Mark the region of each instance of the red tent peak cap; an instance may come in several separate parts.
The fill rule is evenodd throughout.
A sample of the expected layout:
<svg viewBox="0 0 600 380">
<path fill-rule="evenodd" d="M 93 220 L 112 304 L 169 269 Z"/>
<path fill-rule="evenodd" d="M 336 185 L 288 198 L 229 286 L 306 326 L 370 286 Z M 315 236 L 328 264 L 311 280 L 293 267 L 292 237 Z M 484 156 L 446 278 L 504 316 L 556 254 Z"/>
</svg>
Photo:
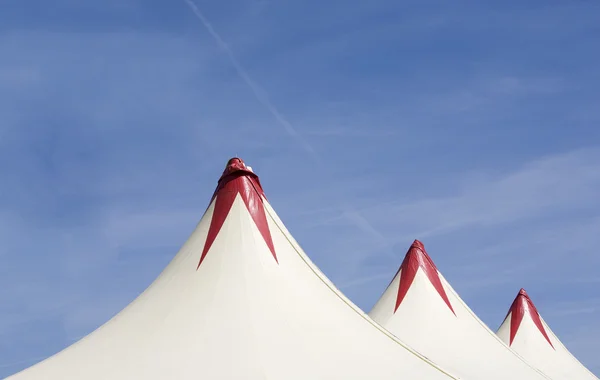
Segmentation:
<svg viewBox="0 0 600 380">
<path fill-rule="evenodd" d="M 437 267 L 431 258 L 428 254 L 425 248 L 423 243 L 417 239 L 415 239 L 407 252 L 405 257 L 405 261 L 407 261 L 408 256 L 418 256 L 418 259 L 426 260 L 437 272 Z"/>
<path fill-rule="evenodd" d="M 245 165 L 245 163 L 243 159 L 239 157 L 235 156 L 231 158 L 230 158 L 227 163 L 227 166 L 238 163 L 244 165 Z"/>
<path fill-rule="evenodd" d="M 230 181 L 240 177 L 246 176 L 251 178 L 255 189 L 260 195 L 266 199 L 263 189 L 258 176 L 253 172 L 252 168 L 245 163 L 244 160 L 238 157 L 234 157 L 229 159 L 223 172 L 218 182 L 218 185 L 212 197 L 211 202 L 213 201 L 219 191 Z"/>
<path fill-rule="evenodd" d="M 411 245 L 396 275 L 400 275 L 399 287 L 394 312 L 396 312 L 410 288 L 418 270 L 421 269 L 425 274 L 440 296 L 452 312 L 456 315 L 448 297 L 442 284 L 437 268 L 427 253 L 422 242 L 415 239 Z"/>
<path fill-rule="evenodd" d="M 245 163 L 241 158 L 237 157 L 232 157 L 234 158 L 229 159 L 223 172 L 222 177 L 239 171 L 243 171 L 251 173 L 253 173 L 252 169 L 248 166 Z"/>
<path fill-rule="evenodd" d="M 426 254 L 424 245 L 420 240 L 416 239 L 412 242 L 411 248 L 417 248 L 424 252 Z"/>
<path fill-rule="evenodd" d="M 524 288 L 521 288 L 518 293 L 513 302 L 508 312 L 507 316 L 514 310 L 521 307 L 530 314 L 535 314 L 540 315 L 528 294 Z"/>
<path fill-rule="evenodd" d="M 520 327 L 523 318 L 525 314 L 529 315 L 541 334 L 542 334 L 548 343 L 554 348 L 541 320 L 541 317 L 536 307 L 527 293 L 524 288 L 521 288 L 511 306 L 505 318 L 505 319 L 511 314 L 510 338 L 509 345 L 511 345 Z"/>
<path fill-rule="evenodd" d="M 277 258 L 267 219 L 267 214 L 263 203 L 266 198 L 258 176 L 254 173 L 250 167 L 246 165 L 242 159 L 238 157 L 233 157 L 228 162 L 219 180 L 208 207 L 214 202 L 214 209 L 209 229 L 207 236 L 197 269 L 198 269 L 206 256 L 222 227 L 237 196 L 239 195 L 245 204 L 247 209 L 263 237 L 276 262 Z"/>
</svg>

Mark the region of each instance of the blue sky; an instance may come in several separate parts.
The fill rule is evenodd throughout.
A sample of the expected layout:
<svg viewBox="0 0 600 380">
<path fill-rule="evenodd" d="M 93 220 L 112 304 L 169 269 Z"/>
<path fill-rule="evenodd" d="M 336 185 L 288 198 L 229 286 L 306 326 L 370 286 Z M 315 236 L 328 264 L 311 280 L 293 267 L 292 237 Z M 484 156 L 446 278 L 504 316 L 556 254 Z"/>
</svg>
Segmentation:
<svg viewBox="0 0 600 380">
<path fill-rule="evenodd" d="M 369 2 L 236 0 L 195 2 L 227 46 L 221 46 L 184 1 L 148 0 L 56 1 L 6 0 L 0 4 L 0 258 L 0 378 L 51 355 L 96 328 L 136 297 L 172 258 L 202 215 L 227 158 L 239 154 L 256 170 L 275 209 L 311 258 L 353 300 L 367 312 L 390 281 L 414 237 L 422 240 L 441 271 L 476 313 L 495 331 L 520 287 L 525 287 L 552 328 L 579 359 L 600 375 L 600 254 L 600 203 L 597 192 L 600 187 L 600 51 L 600 4 L 596 1 L 505 1 L 499 2 L 374 0 Z M 227 51 L 231 51 L 248 78 L 243 79 Z"/>
</svg>

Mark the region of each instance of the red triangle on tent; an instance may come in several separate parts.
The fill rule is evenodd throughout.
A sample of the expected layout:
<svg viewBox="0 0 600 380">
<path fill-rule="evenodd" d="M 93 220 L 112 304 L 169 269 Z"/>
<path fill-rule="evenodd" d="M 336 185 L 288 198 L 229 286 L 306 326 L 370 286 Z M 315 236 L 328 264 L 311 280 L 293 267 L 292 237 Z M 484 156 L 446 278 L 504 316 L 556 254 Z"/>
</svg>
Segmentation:
<svg viewBox="0 0 600 380">
<path fill-rule="evenodd" d="M 278 261 L 269 228 L 263 203 L 264 193 L 257 175 L 250 171 L 241 159 L 232 157 L 229 161 L 219 181 L 216 189 L 213 195 L 211 202 L 216 198 L 214 210 L 205 244 L 197 268 L 201 265 L 222 227 L 236 197 L 240 194 L 252 218 L 259 230 L 276 261 Z"/>
<path fill-rule="evenodd" d="M 529 314 L 538 329 L 552 347 L 554 347 L 544 327 L 537 309 L 526 292 L 522 287 L 517 296 L 513 302 L 505 318 L 506 319 L 510 313 L 511 315 L 510 337 L 509 346 L 512 344 L 525 314 Z"/>
<path fill-rule="evenodd" d="M 421 268 L 438 293 L 453 313 L 456 315 L 441 282 L 437 268 L 425 250 L 424 246 L 419 240 L 415 240 L 409 249 L 396 275 L 400 272 L 400 282 L 394 312 L 396 312 L 407 293 L 414 279 L 419 268 Z"/>
</svg>

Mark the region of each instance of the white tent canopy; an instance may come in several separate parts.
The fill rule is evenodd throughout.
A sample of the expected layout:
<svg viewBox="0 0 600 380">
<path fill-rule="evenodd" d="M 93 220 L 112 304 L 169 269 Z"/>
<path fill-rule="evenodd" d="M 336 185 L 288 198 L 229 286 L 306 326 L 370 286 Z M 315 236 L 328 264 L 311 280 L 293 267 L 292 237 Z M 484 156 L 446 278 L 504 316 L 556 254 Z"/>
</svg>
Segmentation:
<svg viewBox="0 0 600 380">
<path fill-rule="evenodd" d="M 524 289 L 521 289 L 511 306 L 504 321 L 497 332 L 498 336 L 525 359 L 555 380 L 599 380 L 576 359 L 561 342 L 542 318 L 537 309 Z"/>
<path fill-rule="evenodd" d="M 397 273 L 369 314 L 372 318 L 409 345 L 428 357 L 462 378 L 469 379 L 503 380 L 546 379 L 548 378 L 529 365 L 500 340 L 471 310 L 439 272 L 420 241 L 415 240 L 408 251 Z"/>
<path fill-rule="evenodd" d="M 446 380 L 454 378 L 406 346 L 362 312 L 338 291 L 311 262 L 287 230 L 267 201 L 257 176 L 239 159 L 232 159 L 228 163 L 209 206 L 195 230 L 163 272 L 140 296 L 105 324 L 79 341 L 47 359 L 13 376 L 11 380 L 57 380 L 84 379 L 88 380 L 177 379 L 315 380 L 416 379 Z"/>
</svg>

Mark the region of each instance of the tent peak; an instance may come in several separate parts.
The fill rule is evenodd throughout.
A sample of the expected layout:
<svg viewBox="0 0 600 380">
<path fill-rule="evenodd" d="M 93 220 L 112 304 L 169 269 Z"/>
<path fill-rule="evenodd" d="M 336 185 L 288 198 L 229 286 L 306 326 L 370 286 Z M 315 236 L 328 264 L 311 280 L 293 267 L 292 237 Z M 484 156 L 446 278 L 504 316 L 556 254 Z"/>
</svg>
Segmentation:
<svg viewBox="0 0 600 380">
<path fill-rule="evenodd" d="M 238 157 L 233 157 L 228 160 L 228 161 L 224 170 L 223 175 L 223 176 L 229 174 L 233 173 L 237 171 L 244 171 L 253 172 L 252 168 L 251 167 L 246 165 L 243 159 L 242 159 Z"/>
<path fill-rule="evenodd" d="M 263 202 L 266 198 L 258 177 L 249 166 L 247 166 L 241 158 L 235 157 L 228 161 L 209 205 L 214 202 L 214 208 L 208 233 L 198 265 L 196 269 L 200 267 L 222 227 L 236 198 L 239 194 L 245 205 L 250 215 L 265 241 L 275 260 L 278 261 L 274 245 L 268 223 L 266 213 Z"/>
<path fill-rule="evenodd" d="M 424 245 L 420 240 L 416 239 L 412 242 L 411 248 L 413 247 L 418 248 L 424 251 L 425 250 Z"/>
<path fill-rule="evenodd" d="M 511 306 L 505 318 L 506 319 L 510 314 L 511 316 L 510 334 L 509 347 L 513 342 L 515 337 L 521 325 L 522 320 L 526 314 L 530 317 L 539 331 L 544 337 L 551 347 L 554 347 L 541 320 L 541 317 L 536 307 L 527 293 L 524 288 L 521 288 Z"/>
<path fill-rule="evenodd" d="M 521 306 L 523 306 L 526 311 L 530 314 L 534 313 L 539 315 L 538 311 L 525 289 L 521 288 L 518 293 L 513 302 L 510 308 L 508 313 Z"/>
<path fill-rule="evenodd" d="M 456 315 L 442 284 L 437 268 L 429 255 L 428 255 L 422 242 L 415 239 L 408 250 L 396 276 L 400 275 L 399 285 L 394 312 L 396 312 L 411 286 L 418 270 L 421 269 L 425 274 L 437 292 L 452 312 Z"/>
<path fill-rule="evenodd" d="M 244 162 L 244 160 L 236 156 L 228 160 L 225 168 L 221 176 L 218 181 L 218 185 L 211 200 L 211 204 L 218 192 L 223 189 L 228 182 L 244 176 L 249 177 L 253 188 L 257 192 L 264 198 L 266 198 L 258 176 L 254 173 L 253 169 Z"/>
</svg>

